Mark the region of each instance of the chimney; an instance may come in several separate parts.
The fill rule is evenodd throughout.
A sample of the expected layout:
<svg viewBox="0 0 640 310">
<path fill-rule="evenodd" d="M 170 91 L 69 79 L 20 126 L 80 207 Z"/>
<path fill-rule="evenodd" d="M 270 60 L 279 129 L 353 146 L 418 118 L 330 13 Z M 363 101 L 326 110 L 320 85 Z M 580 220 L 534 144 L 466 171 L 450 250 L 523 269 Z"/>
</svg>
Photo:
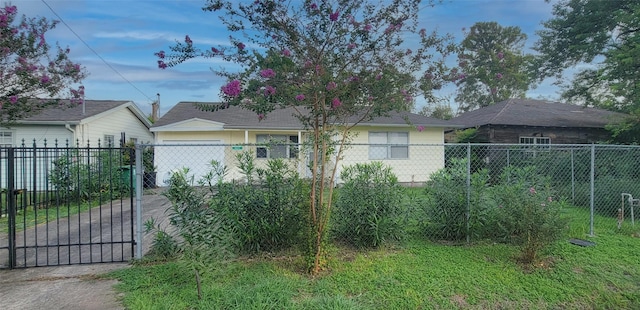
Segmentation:
<svg viewBox="0 0 640 310">
<path fill-rule="evenodd" d="M 152 111 L 151 118 L 152 122 L 156 122 L 158 120 L 159 116 L 160 95 L 158 92 L 157 97 L 158 98 L 156 102 L 152 103 Z"/>
</svg>

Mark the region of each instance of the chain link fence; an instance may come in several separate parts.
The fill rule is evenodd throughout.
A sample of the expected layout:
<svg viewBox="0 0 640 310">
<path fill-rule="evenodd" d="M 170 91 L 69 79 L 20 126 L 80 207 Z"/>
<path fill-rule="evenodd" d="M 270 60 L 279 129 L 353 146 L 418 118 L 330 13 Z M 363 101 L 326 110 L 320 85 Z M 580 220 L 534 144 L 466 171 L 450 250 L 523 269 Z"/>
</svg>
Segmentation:
<svg viewBox="0 0 640 310">
<path fill-rule="evenodd" d="M 640 196 L 640 146 L 594 145 L 455 144 L 350 144 L 340 154 L 336 150 L 329 159 L 329 166 L 333 167 L 339 154 L 335 183 L 339 188 L 343 181 L 341 174 L 347 166 L 379 161 L 391 169 L 399 184 L 406 186 L 403 202 L 406 206 L 407 219 L 421 229 L 420 223 L 434 221 L 434 217 L 448 217 L 443 226 L 457 225 L 463 228 L 461 232 L 468 241 L 474 239 L 473 228 L 483 223 L 476 223 L 479 199 L 484 199 L 483 204 L 493 204 L 488 198 L 477 198 L 498 183 L 507 181 L 511 178 L 519 178 L 533 187 L 544 187 L 550 201 L 563 201 L 567 207 L 563 212 L 571 219 L 571 234 L 575 237 L 591 236 L 606 232 L 616 232 L 622 229 L 636 229 L 636 218 L 640 208 L 638 203 Z M 136 145 L 137 149 L 149 154 L 144 163 L 143 183 L 145 188 L 167 186 L 169 178 L 173 172 L 187 168 L 195 181 L 211 176 L 212 160 L 227 167 L 222 182 L 241 182 L 246 179 L 241 170 L 240 154 L 251 154 L 256 168 L 265 168 L 269 159 L 276 158 L 284 159 L 290 169 L 303 178 L 311 178 L 312 153 L 300 144 L 283 142 L 259 145 L 251 144 L 177 144 Z M 457 211 L 450 214 L 434 207 L 434 198 L 429 196 L 429 188 L 435 186 L 431 181 L 434 173 L 447 171 L 448 178 L 459 180 L 448 183 L 442 203 L 457 200 L 459 204 Z M 481 186 L 476 186 L 478 176 L 486 177 Z M 434 232 L 432 238 L 440 238 L 441 234 Z"/>
</svg>

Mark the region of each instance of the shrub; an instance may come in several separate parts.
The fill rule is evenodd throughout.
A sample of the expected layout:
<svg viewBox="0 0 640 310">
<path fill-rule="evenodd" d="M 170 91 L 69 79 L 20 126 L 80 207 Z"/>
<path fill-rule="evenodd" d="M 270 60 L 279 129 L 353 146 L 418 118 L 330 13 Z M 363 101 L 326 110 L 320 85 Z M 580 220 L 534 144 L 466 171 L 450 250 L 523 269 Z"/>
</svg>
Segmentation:
<svg viewBox="0 0 640 310">
<path fill-rule="evenodd" d="M 345 182 L 338 194 L 338 198 L 334 207 L 332 234 L 338 239 L 360 247 L 378 247 L 386 240 L 392 239 L 396 240 L 401 238 L 404 234 L 405 213 L 402 207 L 403 188 L 399 184 L 397 178 L 393 173 L 390 167 L 384 165 L 380 162 L 373 162 L 369 163 L 359 164 L 345 167 L 341 174 L 341 179 Z"/>
<path fill-rule="evenodd" d="M 427 203 L 424 207 L 426 217 L 422 222 L 422 228 L 428 237 L 453 241 L 457 241 L 465 239 L 468 233 L 479 229 L 484 221 L 483 196 L 488 183 L 488 173 L 486 169 L 482 169 L 472 174 L 470 180 L 470 188 L 467 184 L 468 167 L 466 159 L 453 159 L 448 167 L 442 169 L 432 174 L 426 185 Z M 467 213 L 473 220 L 467 221 Z"/>
<path fill-rule="evenodd" d="M 271 159 L 267 161 L 266 169 L 256 168 L 253 162 L 254 156 L 250 153 L 244 152 L 237 156 L 240 170 L 245 176 L 247 182 L 243 183 L 233 182 L 217 182 L 215 192 L 210 201 L 211 206 L 225 217 L 234 228 L 242 251 L 252 253 L 260 251 L 274 251 L 293 246 L 299 242 L 301 229 L 304 222 L 303 211 L 308 205 L 308 187 L 295 171 L 282 159 Z"/>
<path fill-rule="evenodd" d="M 515 244 L 521 247 L 519 260 L 524 263 L 530 263 L 536 260 L 539 250 L 562 237 L 567 228 L 567 220 L 560 215 L 563 203 L 555 199 L 550 188 L 536 182 L 541 180 L 536 177 L 527 178 L 535 173 L 535 168 L 531 167 L 523 168 L 509 168 L 502 176 L 502 183 L 493 187 L 490 192 L 494 203 L 493 207 L 496 222 L 491 225 L 495 231 L 494 240 Z"/>
</svg>

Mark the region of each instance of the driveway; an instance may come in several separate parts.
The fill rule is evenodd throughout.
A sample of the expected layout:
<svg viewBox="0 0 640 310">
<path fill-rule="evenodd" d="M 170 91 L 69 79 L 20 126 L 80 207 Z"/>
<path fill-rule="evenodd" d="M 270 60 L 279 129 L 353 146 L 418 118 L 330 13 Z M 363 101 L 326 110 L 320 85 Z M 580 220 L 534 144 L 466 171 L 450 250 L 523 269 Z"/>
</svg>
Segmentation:
<svg viewBox="0 0 640 310">
<path fill-rule="evenodd" d="M 39 267 L 9 270 L 0 270 L 0 309 L 91 309 L 124 309 L 120 302 L 120 297 L 113 288 L 117 281 L 101 279 L 95 276 L 115 270 L 129 267 L 129 263 L 97 263 L 99 264 L 46 267 Z M 144 196 L 142 201 L 143 211 L 143 221 L 153 217 L 163 226 L 168 224 L 165 212 L 169 205 L 169 201 L 156 190 L 152 193 Z M 144 236 L 143 241 L 143 253 L 148 252 L 153 236 Z"/>
</svg>

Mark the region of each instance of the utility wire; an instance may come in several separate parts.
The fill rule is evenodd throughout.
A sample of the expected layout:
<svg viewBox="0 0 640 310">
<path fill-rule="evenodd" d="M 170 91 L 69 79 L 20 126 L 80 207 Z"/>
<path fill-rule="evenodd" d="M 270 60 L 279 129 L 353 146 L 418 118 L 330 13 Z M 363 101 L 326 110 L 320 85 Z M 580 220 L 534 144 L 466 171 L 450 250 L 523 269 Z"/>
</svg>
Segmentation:
<svg viewBox="0 0 640 310">
<path fill-rule="evenodd" d="M 53 9 L 45 0 L 41 0 L 51 11 L 81 42 L 99 58 L 99 59 L 119 76 L 136 90 L 144 96 L 151 102 L 154 102 L 155 100 L 151 98 L 137 87 L 110 64 L 91 47 L 63 20 L 62 17 L 57 14 Z"/>
</svg>

